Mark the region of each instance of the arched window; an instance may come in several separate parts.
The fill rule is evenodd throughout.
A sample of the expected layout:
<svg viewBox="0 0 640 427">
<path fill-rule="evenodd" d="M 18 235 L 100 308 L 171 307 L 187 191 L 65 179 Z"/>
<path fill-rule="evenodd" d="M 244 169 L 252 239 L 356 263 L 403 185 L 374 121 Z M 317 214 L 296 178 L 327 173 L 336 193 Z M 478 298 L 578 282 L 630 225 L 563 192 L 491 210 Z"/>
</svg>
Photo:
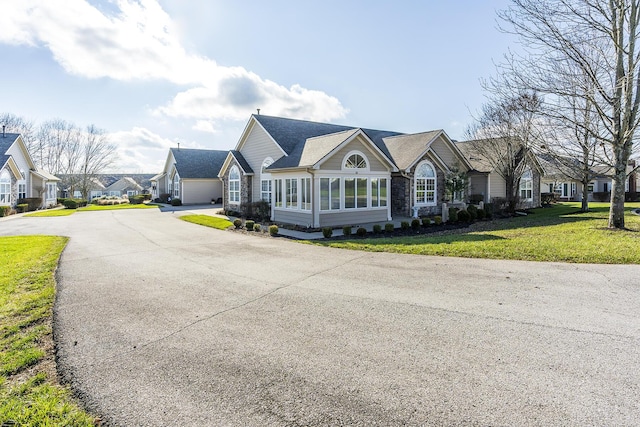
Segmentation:
<svg viewBox="0 0 640 427">
<path fill-rule="evenodd" d="M 176 198 L 180 198 L 180 179 L 178 174 L 177 173 L 174 175 L 173 184 L 173 197 Z"/>
<path fill-rule="evenodd" d="M 11 205 L 11 179 L 9 173 L 4 169 L 0 175 L 0 204 L 5 205 Z"/>
<path fill-rule="evenodd" d="M 435 169 L 430 162 L 422 162 L 417 167 L 415 173 L 415 198 L 416 204 L 436 204 L 437 184 L 437 177 Z"/>
<path fill-rule="evenodd" d="M 261 199 L 270 203 L 271 203 L 272 191 L 272 187 L 271 174 L 265 169 L 269 166 L 274 162 L 271 157 L 267 157 L 263 162 L 261 170 Z"/>
<path fill-rule="evenodd" d="M 237 166 L 233 166 L 230 170 L 229 175 L 229 202 L 237 204 L 240 203 L 240 174 L 239 170 Z"/>
<path fill-rule="evenodd" d="M 347 155 L 343 165 L 343 169 L 368 169 L 368 163 L 366 157 L 362 154 L 358 152 L 350 153 Z"/>
</svg>

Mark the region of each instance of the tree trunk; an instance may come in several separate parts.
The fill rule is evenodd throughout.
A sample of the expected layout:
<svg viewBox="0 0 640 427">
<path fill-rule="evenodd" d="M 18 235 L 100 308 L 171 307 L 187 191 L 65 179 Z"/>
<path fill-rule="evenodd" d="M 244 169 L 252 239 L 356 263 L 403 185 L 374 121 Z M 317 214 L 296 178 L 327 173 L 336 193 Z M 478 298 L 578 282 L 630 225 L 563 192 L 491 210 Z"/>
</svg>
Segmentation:
<svg viewBox="0 0 640 427">
<path fill-rule="evenodd" d="M 589 181 L 584 182 L 583 180 L 582 185 L 583 186 L 582 191 L 581 212 L 588 212 L 589 210 L 589 204 L 588 199 L 589 191 L 588 189 Z"/>
<path fill-rule="evenodd" d="M 615 170 L 615 174 L 612 181 L 611 198 L 611 205 L 609 215 L 608 227 L 611 228 L 621 229 L 625 228 L 624 212 L 625 194 L 626 171 L 626 167 L 622 167 L 618 164 Z"/>
</svg>

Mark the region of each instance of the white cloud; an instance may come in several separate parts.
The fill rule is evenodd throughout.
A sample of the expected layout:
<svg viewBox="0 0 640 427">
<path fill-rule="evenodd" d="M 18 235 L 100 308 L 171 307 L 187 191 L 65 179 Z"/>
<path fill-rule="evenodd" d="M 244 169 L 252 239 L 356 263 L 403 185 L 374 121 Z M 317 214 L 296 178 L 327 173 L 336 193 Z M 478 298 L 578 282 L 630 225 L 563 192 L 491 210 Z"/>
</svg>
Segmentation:
<svg viewBox="0 0 640 427">
<path fill-rule="evenodd" d="M 204 132 L 211 133 L 216 133 L 216 130 L 213 123 L 209 121 L 205 120 L 198 120 L 194 126 L 193 125 L 192 129 Z"/>
<path fill-rule="evenodd" d="M 172 101 L 154 110 L 157 114 L 195 119 L 197 128 L 202 121 L 225 120 L 244 120 L 259 107 L 266 114 L 325 121 L 343 117 L 348 113 L 338 99 L 321 91 L 308 89 L 295 85 L 288 88 L 261 77 L 241 67 L 220 67 L 214 60 L 187 52 L 181 44 L 171 18 L 155 0 L 117 0 L 114 13 L 105 12 L 83 0 L 22 0 L 5 2 L 0 19 L 0 42 L 17 45 L 46 46 L 52 53 L 55 59 L 68 73 L 88 78 L 108 78 L 124 81 L 158 79 L 190 87 L 176 94 Z"/>
<path fill-rule="evenodd" d="M 148 173 L 162 170 L 167 157 L 168 149 L 177 146 L 177 142 L 162 137 L 145 128 L 136 127 L 129 131 L 124 131 L 114 132 L 109 134 L 109 140 L 116 145 L 119 159 L 115 167 L 114 172 L 144 172 Z"/>
</svg>

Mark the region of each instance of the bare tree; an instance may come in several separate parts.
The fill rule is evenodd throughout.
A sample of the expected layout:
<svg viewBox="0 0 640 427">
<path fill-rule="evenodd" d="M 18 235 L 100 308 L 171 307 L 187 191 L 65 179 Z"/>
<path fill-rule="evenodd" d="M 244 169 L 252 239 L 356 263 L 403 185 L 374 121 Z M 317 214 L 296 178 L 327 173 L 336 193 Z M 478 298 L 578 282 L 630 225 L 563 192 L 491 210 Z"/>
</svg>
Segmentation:
<svg viewBox="0 0 640 427">
<path fill-rule="evenodd" d="M 638 109 L 640 102 L 640 48 L 637 44 L 640 27 L 640 0 L 512 0 L 512 5 L 498 15 L 506 24 L 505 30 L 518 35 L 525 50 L 524 54 L 510 57 L 504 68 L 513 86 L 523 90 L 534 90 L 544 97 L 546 106 L 558 112 L 572 107 L 566 104 L 567 97 L 577 98 L 576 104 L 595 116 L 599 126 L 585 123 L 583 115 L 564 114 L 564 118 L 583 134 L 575 140 L 577 147 L 585 141 L 598 141 L 599 150 L 611 160 L 613 182 L 608 226 L 612 228 L 624 228 L 624 212 L 626 168 L 633 149 L 635 132 L 640 120 Z M 580 78 L 586 78 L 585 84 L 580 84 Z"/>
<path fill-rule="evenodd" d="M 28 151 L 32 154 L 37 142 L 35 123 L 31 120 L 29 120 L 11 113 L 0 113 L 0 125 L 5 126 L 5 131 L 8 132 L 17 133 L 21 134 Z M 39 165 L 38 160 L 32 155 L 32 157 L 37 166 Z"/>
<path fill-rule="evenodd" d="M 489 90 L 492 94 L 489 102 L 484 104 L 480 113 L 473 124 L 469 126 L 466 132 L 468 139 L 468 151 L 479 158 L 505 180 L 507 205 L 510 211 L 515 211 L 519 200 L 519 190 L 520 180 L 527 167 L 531 166 L 529 161 L 530 149 L 537 137 L 536 116 L 540 104 L 540 100 L 536 93 L 524 92 L 514 96 L 510 96 L 509 92 L 502 90 L 506 87 L 498 81 L 493 80 L 485 84 L 485 89 Z"/>
<path fill-rule="evenodd" d="M 97 128 L 94 124 L 88 126 L 83 134 L 83 139 L 79 151 L 77 167 L 74 172 L 78 179 L 77 188 L 81 193 L 85 199 L 88 198 L 91 187 L 98 174 L 103 172 L 114 164 L 117 159 L 116 149 L 115 145 L 110 142 L 108 136 L 105 131 Z"/>
</svg>

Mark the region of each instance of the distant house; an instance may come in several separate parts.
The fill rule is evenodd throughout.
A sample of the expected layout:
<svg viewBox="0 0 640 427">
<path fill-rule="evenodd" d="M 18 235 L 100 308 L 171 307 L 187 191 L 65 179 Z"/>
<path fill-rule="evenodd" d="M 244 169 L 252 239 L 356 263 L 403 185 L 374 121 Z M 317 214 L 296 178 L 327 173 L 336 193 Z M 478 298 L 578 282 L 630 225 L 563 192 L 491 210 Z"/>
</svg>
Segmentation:
<svg viewBox="0 0 640 427">
<path fill-rule="evenodd" d="M 561 162 L 548 154 L 539 154 L 538 159 L 545 172 L 541 182 L 542 192 L 555 193 L 557 199 L 561 201 L 583 201 L 583 184 L 574 170 L 580 166 L 579 162 L 574 159 L 565 159 Z M 592 178 L 587 186 L 587 201 L 609 201 L 612 187 L 611 166 L 597 165 L 591 168 Z M 635 160 L 630 160 L 627 169 L 628 178 L 625 183 L 625 192 L 632 194 L 631 198 L 635 199 L 638 186 L 638 176 Z M 574 167 L 569 169 L 566 165 L 569 161 L 575 163 Z"/>
<path fill-rule="evenodd" d="M 96 177 L 88 179 L 89 182 L 87 198 L 89 201 L 97 197 L 101 197 L 103 195 L 106 188 L 104 184 Z M 75 189 L 73 191 L 73 197 L 78 199 L 83 198 L 82 191 Z M 70 188 L 66 188 L 63 192 L 63 196 L 70 197 L 69 194 L 71 190 Z"/>
<path fill-rule="evenodd" d="M 110 185 L 103 190 L 103 194 L 108 196 L 123 197 L 129 197 L 137 195 L 142 193 L 143 187 L 139 184 L 132 178 L 128 177 L 124 177 Z"/>
<path fill-rule="evenodd" d="M 21 199 L 32 198 L 39 198 L 41 208 L 57 205 L 57 186 L 59 179 L 47 172 L 37 169 L 20 134 L 3 132 L 0 136 L 0 205 L 15 208 Z"/>
<path fill-rule="evenodd" d="M 163 197 L 174 198 L 179 198 L 183 204 L 201 204 L 214 202 L 222 198 L 222 183 L 218 175 L 221 167 L 229 151 L 197 149 L 170 148 L 163 171 L 151 178 L 151 192 L 154 199 Z"/>
<path fill-rule="evenodd" d="M 413 134 L 385 131 L 259 115 L 252 115 L 235 148 L 228 153 L 219 174 L 224 186 L 223 197 L 225 209 L 240 211 L 248 204 L 262 200 L 269 202 L 273 221 L 311 227 L 337 226 L 389 221 L 395 216 L 440 214 L 445 193 L 444 176 L 455 167 L 464 172 L 470 168 L 470 164 L 442 130 Z"/>
<path fill-rule="evenodd" d="M 468 141 L 456 142 L 457 148 L 464 154 L 473 168 L 469 173 L 469 192 L 485 202 L 494 202 L 499 199 L 507 199 L 507 184 L 505 180 L 495 169 L 495 162 L 483 157 L 473 147 L 481 140 L 476 141 Z M 519 207 L 524 208 L 536 207 L 541 205 L 541 180 L 544 172 L 535 155 L 530 150 L 525 150 L 518 154 L 519 161 L 525 163 L 522 175 L 519 180 L 518 192 L 519 200 Z"/>
</svg>

